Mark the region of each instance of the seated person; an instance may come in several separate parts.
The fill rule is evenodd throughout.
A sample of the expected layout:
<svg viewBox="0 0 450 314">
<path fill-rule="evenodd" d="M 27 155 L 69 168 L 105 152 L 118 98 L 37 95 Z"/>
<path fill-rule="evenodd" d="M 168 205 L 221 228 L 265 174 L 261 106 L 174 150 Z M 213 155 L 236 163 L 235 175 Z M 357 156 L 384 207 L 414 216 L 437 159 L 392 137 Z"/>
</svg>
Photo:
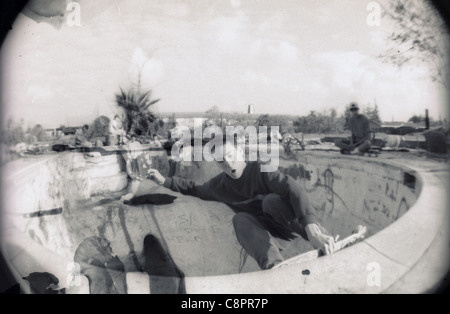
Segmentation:
<svg viewBox="0 0 450 314">
<path fill-rule="evenodd" d="M 356 103 L 352 103 L 349 109 L 352 115 L 348 122 L 348 127 L 351 132 L 351 137 L 347 139 L 339 140 L 335 140 L 335 145 L 342 149 L 339 151 L 343 154 L 351 154 L 354 150 L 358 151 L 359 155 L 362 155 L 370 149 L 372 144 L 371 141 L 371 136 L 369 120 L 365 115 L 359 113 L 359 108 Z"/>
<path fill-rule="evenodd" d="M 93 145 L 88 139 L 88 131 L 89 127 L 86 123 L 81 129 L 77 129 L 75 135 L 75 146 L 81 150 L 79 151 L 88 152 L 89 152 Z"/>
</svg>

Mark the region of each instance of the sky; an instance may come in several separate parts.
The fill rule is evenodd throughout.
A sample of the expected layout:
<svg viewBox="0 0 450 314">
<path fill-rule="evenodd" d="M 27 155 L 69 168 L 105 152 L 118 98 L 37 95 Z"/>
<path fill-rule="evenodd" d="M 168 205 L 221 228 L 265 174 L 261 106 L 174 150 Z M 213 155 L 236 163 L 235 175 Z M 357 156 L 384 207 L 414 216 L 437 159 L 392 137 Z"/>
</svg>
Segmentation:
<svg viewBox="0 0 450 314">
<path fill-rule="evenodd" d="M 335 108 L 340 115 L 351 101 L 356 101 L 363 107 L 377 103 L 382 121 L 406 121 L 414 115 L 424 115 L 427 108 L 432 118 L 449 118 L 448 90 L 430 79 L 428 65 L 418 64 L 400 69 L 391 64 L 384 63 L 377 56 L 386 51 L 389 44 L 386 38 L 396 26 L 383 16 L 379 25 L 372 25 L 367 20 L 372 11 L 367 6 L 375 1 L 353 0 L 155 0 L 79 0 L 79 10 L 65 10 L 64 16 L 48 19 L 34 17 L 26 12 L 18 16 L 1 49 L 1 84 L 2 120 L 24 120 L 30 127 L 38 123 L 48 128 L 89 123 L 101 114 L 112 118 L 118 111 L 113 97 L 121 88 L 127 89 L 136 85 L 139 68 L 142 74 L 141 87 L 152 90 L 152 97 L 162 99 L 152 108 L 156 112 L 203 112 L 215 106 L 225 112 L 246 112 L 248 105 L 253 104 L 256 113 L 306 115 L 311 111 L 322 112 Z M 58 0 L 64 7 L 72 1 Z M 79 24 L 74 18 L 79 11 Z M 49 0 L 35 0 L 45 4 Z"/>
</svg>

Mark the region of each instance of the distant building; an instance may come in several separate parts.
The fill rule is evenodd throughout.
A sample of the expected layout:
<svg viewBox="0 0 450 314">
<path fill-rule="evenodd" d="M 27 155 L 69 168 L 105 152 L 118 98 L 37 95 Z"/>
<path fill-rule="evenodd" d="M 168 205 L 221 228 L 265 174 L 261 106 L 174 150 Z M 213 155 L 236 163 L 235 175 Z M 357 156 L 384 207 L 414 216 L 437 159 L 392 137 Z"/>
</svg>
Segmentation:
<svg viewBox="0 0 450 314">
<path fill-rule="evenodd" d="M 414 133 L 422 132 L 426 130 L 426 128 L 422 126 L 420 125 L 422 124 L 404 123 L 398 123 L 394 124 L 390 123 L 391 124 L 387 124 L 381 125 L 378 131 L 382 133 L 397 135 L 404 135 Z"/>
<path fill-rule="evenodd" d="M 205 113 L 206 112 L 185 112 L 169 113 L 156 113 L 157 118 L 162 120 L 166 123 L 169 130 L 177 125 L 183 125 L 188 127 L 193 128 L 195 119 L 202 119 L 204 123 L 209 119 Z M 235 121 L 241 123 L 245 126 L 249 125 L 253 125 L 256 121 L 257 117 L 255 114 L 250 115 L 244 111 L 242 112 L 226 112 L 220 113 L 220 117 L 217 117 L 216 123 L 220 126 L 225 125 L 230 125 L 231 121 Z"/>
<path fill-rule="evenodd" d="M 254 114 L 254 108 L 253 104 L 249 104 L 251 105 L 248 105 L 248 114 Z"/>
</svg>

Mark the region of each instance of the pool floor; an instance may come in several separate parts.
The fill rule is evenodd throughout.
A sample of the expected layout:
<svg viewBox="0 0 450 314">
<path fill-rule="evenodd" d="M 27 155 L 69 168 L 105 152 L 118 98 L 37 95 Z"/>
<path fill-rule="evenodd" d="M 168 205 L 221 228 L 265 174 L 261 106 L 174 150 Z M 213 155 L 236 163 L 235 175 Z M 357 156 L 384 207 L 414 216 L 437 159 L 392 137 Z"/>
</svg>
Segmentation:
<svg viewBox="0 0 450 314">
<path fill-rule="evenodd" d="M 183 195 L 157 185 L 148 180 L 142 182 L 141 192 L 170 194 L 177 198 L 171 205 L 156 205 L 148 204 L 135 206 L 125 205 L 119 198 L 128 191 L 106 194 L 86 200 L 68 203 L 63 215 L 74 246 L 68 250 L 74 252 L 79 244 L 87 238 L 95 236 L 107 239 L 111 244 L 112 252 L 124 263 L 125 271 L 142 271 L 145 265 L 144 238 L 150 234 L 159 239 L 163 247 L 186 276 L 207 276 L 224 275 L 256 271 L 260 270 L 253 258 L 248 256 L 238 242 L 232 226 L 233 211 L 225 205 L 214 201 L 204 201 L 197 198 Z M 312 204 L 315 209 L 320 223 L 334 236 L 339 235 L 341 239 L 347 236 L 360 224 L 368 226 L 367 237 L 378 231 L 375 227 L 368 225 L 363 221 L 350 215 L 340 202 L 336 201 L 332 212 L 325 208 L 322 202 Z M 309 242 L 300 237 L 290 242 L 281 253 L 285 259 L 295 256 L 313 249 Z M 316 190 L 313 199 L 322 198 L 323 191 Z M 335 219 L 339 214 L 339 220 Z"/>
</svg>

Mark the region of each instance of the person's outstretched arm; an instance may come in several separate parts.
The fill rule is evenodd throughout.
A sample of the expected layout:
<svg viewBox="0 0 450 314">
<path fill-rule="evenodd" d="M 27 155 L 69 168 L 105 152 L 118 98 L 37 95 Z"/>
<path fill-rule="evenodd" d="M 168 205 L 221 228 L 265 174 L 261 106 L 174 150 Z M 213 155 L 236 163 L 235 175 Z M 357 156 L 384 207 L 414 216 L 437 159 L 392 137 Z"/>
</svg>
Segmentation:
<svg viewBox="0 0 450 314">
<path fill-rule="evenodd" d="M 156 169 L 152 169 L 149 174 L 151 179 L 160 185 L 161 185 L 174 191 L 179 192 L 185 195 L 195 196 L 205 200 L 215 200 L 212 180 L 216 180 L 214 178 L 207 182 L 201 185 L 196 184 L 194 181 L 174 176 L 166 178 L 167 177 L 162 176 L 160 172 Z"/>
</svg>

